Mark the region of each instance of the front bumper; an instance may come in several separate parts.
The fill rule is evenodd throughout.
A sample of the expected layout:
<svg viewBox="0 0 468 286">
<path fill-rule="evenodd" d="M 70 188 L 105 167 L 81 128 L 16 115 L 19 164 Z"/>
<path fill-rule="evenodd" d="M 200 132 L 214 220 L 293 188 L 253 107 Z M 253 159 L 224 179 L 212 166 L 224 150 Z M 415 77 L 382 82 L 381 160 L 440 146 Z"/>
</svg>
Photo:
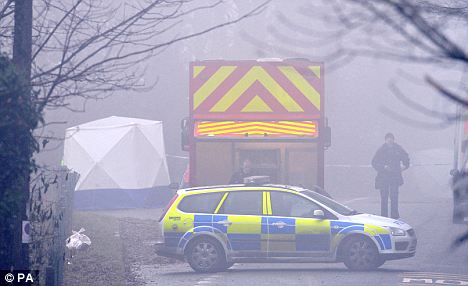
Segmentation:
<svg viewBox="0 0 468 286">
<path fill-rule="evenodd" d="M 393 247 L 391 252 L 381 253 L 382 257 L 386 260 L 391 260 L 407 258 L 415 256 L 417 245 L 417 239 L 413 230 L 411 230 L 404 236 L 393 236 Z"/>
</svg>

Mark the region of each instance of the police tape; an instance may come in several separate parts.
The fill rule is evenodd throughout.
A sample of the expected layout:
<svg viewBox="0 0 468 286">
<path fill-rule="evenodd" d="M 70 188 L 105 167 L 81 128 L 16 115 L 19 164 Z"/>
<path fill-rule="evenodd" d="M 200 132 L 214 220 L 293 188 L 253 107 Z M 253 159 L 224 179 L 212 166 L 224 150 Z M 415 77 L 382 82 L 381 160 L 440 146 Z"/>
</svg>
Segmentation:
<svg viewBox="0 0 468 286">
<path fill-rule="evenodd" d="M 368 164 L 326 164 L 325 167 L 331 167 L 350 168 L 372 168 L 372 165 Z M 411 164 L 410 167 L 414 167 L 431 166 L 450 166 L 453 164 L 451 163 L 431 163 L 427 164 Z"/>
<path fill-rule="evenodd" d="M 325 167 L 334 167 L 351 168 L 355 168 L 353 167 L 360 168 L 372 168 L 372 165 L 368 164 L 326 164 Z M 427 163 L 425 164 L 411 164 L 410 167 L 431 166 L 450 166 L 454 164 L 450 163 Z M 187 156 L 180 156 L 176 155 L 166 154 L 166 157 L 171 158 L 188 160 L 190 158 Z"/>
<path fill-rule="evenodd" d="M 166 154 L 166 157 L 171 158 L 179 159 L 183 159 L 187 160 L 190 158 L 187 156 L 182 156 L 174 155 Z"/>
</svg>

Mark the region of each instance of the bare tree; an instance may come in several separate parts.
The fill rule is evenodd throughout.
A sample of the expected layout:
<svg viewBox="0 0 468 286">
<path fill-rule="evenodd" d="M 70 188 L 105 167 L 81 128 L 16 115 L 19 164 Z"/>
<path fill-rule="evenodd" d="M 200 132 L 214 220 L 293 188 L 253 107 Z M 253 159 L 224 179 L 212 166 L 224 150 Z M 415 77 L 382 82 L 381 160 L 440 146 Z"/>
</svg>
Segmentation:
<svg viewBox="0 0 468 286">
<path fill-rule="evenodd" d="M 102 98 L 117 90 L 136 90 L 151 87 L 151 83 L 144 83 L 145 62 L 150 58 L 158 55 L 172 44 L 207 33 L 216 29 L 235 24 L 260 13 L 266 8 L 267 1 L 227 21 L 186 34 L 179 32 L 178 27 L 188 15 L 202 12 L 209 13 L 214 8 L 224 4 L 222 0 L 207 1 L 181 0 L 65 0 L 61 1 L 45 0 L 0 0 L 0 102 L 0 156 L 9 160 L 2 161 L 0 181 L 0 209 L 2 216 L 9 223 L 1 233 L 15 233 L 0 240 L 0 253 L 1 267 L 6 268 L 19 265 L 16 261 L 22 255 L 20 251 L 21 220 L 25 218 L 25 204 L 16 203 L 14 208 L 8 202 L 27 201 L 24 194 L 28 194 L 30 182 L 29 173 L 38 169 L 32 156 L 42 148 L 32 136 L 35 129 L 44 125 L 42 114 L 46 108 L 70 108 L 70 98 L 80 98 L 84 100 Z M 13 54 L 13 65 L 8 60 Z M 22 152 L 20 146 L 27 151 Z"/>
<path fill-rule="evenodd" d="M 465 70 L 468 66 L 468 56 L 464 39 L 468 32 L 466 28 L 468 9 L 468 0 L 449 0 L 445 1 L 421 0 L 324 0 L 308 3 L 298 8 L 294 17 L 281 12 L 276 13 L 277 22 L 281 25 L 270 25 L 268 29 L 278 40 L 275 49 L 284 53 L 308 57 L 311 49 L 328 51 L 321 55 L 327 62 L 328 67 L 342 66 L 357 57 L 368 57 L 433 65 L 450 70 Z M 444 96 L 460 104 L 468 106 L 468 100 L 464 98 L 467 87 L 464 83 L 457 83 L 453 85 L 439 82 L 428 73 L 423 80 Z M 296 47 L 304 47 L 304 51 L 293 50 L 290 43 L 295 43 Z M 250 40 L 258 45 L 263 45 L 259 41 L 247 35 Z"/>
<path fill-rule="evenodd" d="M 266 1 L 234 19 L 188 34 L 178 34 L 177 26 L 183 22 L 185 16 L 205 10 L 207 14 L 212 9 L 223 4 L 223 1 L 210 1 L 201 3 L 190 0 L 160 0 L 118 1 L 96 0 L 67 0 L 63 1 L 35 0 L 34 5 L 33 42 L 31 83 L 34 90 L 38 91 L 35 100 L 41 110 L 47 107 L 69 107 L 69 98 L 80 97 L 84 99 L 101 98 L 116 90 L 134 90 L 152 86 L 142 81 L 145 68 L 143 64 L 148 58 L 158 55 L 167 47 L 177 42 L 204 34 L 216 29 L 237 23 L 243 19 L 257 15 L 266 7 Z M 8 53 L 11 46 L 12 32 L 13 0 L 1 0 L 0 5 L 0 31 L 3 38 L 0 49 Z"/>
</svg>

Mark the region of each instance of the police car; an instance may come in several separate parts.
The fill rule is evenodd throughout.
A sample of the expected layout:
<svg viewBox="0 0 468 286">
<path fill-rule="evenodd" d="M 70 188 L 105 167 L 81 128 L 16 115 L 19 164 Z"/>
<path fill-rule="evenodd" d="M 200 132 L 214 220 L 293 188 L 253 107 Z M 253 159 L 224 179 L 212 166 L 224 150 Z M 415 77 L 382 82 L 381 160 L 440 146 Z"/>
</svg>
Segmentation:
<svg viewBox="0 0 468 286">
<path fill-rule="evenodd" d="M 213 186 L 178 190 L 160 218 L 164 241 L 158 244 L 157 251 L 159 255 L 186 260 L 196 272 L 211 272 L 225 270 L 237 262 L 343 262 L 351 270 L 369 270 L 376 269 L 388 260 L 407 258 L 415 255 L 417 241 L 414 230 L 407 224 L 398 220 L 358 212 L 318 193 L 298 187 L 267 184 L 261 185 L 248 184 L 244 185 Z"/>
</svg>

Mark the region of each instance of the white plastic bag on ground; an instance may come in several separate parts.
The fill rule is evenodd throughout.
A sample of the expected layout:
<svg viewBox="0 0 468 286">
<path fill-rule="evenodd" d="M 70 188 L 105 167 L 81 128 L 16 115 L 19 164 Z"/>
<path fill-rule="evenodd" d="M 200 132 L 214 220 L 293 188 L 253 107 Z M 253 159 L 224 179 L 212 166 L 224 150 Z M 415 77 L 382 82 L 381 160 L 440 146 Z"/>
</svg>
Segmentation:
<svg viewBox="0 0 468 286">
<path fill-rule="evenodd" d="M 82 228 L 77 232 L 72 230 L 73 234 L 66 240 L 66 247 L 70 250 L 84 250 L 88 248 L 91 244 L 91 241 L 89 237 L 84 234 L 81 233 L 85 231 L 85 230 L 86 229 Z"/>
</svg>

